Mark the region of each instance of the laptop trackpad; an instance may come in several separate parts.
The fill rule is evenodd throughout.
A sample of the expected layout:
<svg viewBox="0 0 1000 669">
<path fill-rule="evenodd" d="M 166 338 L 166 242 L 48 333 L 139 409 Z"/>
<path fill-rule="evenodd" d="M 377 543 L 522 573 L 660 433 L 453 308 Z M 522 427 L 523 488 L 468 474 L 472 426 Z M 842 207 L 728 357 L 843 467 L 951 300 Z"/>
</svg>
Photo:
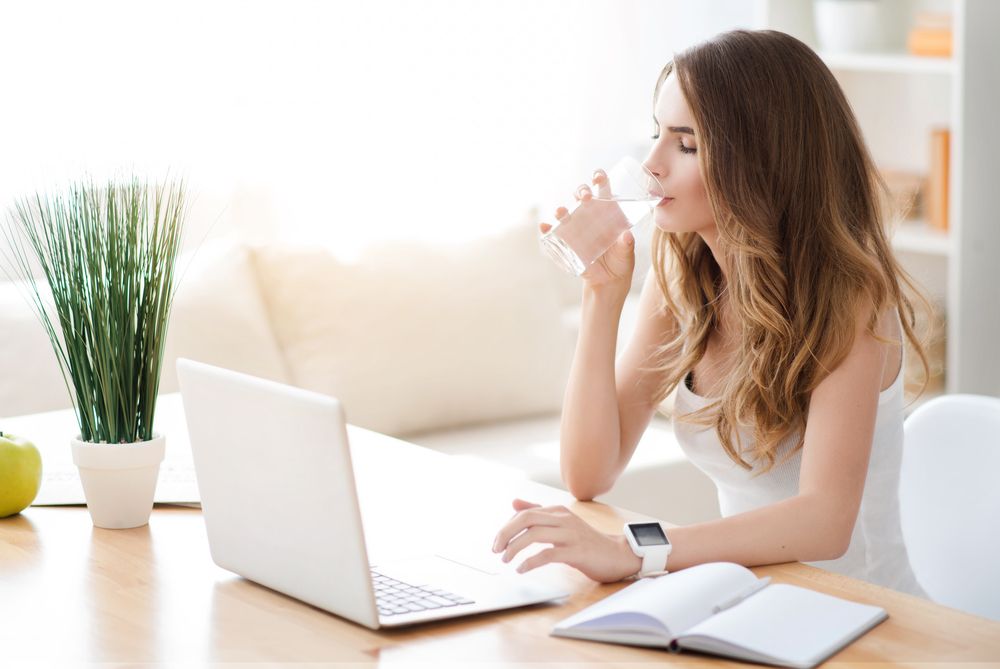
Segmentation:
<svg viewBox="0 0 1000 669">
<path fill-rule="evenodd" d="M 516 573 L 517 567 L 524 561 L 548 547 L 542 544 L 535 544 L 522 549 L 508 564 L 502 561 L 503 553 L 496 553 L 478 548 L 474 549 L 448 546 L 441 550 L 436 551 L 436 555 L 445 560 L 451 561 L 491 576 L 515 575 L 523 580 L 525 575 Z"/>
<path fill-rule="evenodd" d="M 437 557 L 443 560 L 466 567 L 486 575 L 493 576 L 510 573 L 515 573 L 516 565 L 503 563 L 501 559 L 502 554 L 485 553 L 477 551 L 442 551 L 437 553 Z"/>
<path fill-rule="evenodd" d="M 502 563 L 499 555 L 455 552 L 449 551 L 434 555 L 429 555 L 374 565 L 373 570 L 412 585 L 456 583 L 461 583 L 470 579 L 476 581 L 486 578 L 499 576 L 510 573 L 516 575 L 515 566 Z"/>
</svg>

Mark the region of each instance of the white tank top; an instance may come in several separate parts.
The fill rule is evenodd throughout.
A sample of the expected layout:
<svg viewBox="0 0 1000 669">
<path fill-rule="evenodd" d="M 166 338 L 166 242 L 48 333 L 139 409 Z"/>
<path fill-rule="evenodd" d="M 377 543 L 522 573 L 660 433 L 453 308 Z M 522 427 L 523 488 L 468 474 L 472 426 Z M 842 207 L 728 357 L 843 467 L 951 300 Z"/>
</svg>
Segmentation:
<svg viewBox="0 0 1000 669">
<path fill-rule="evenodd" d="M 903 366 L 892 386 L 880 393 L 870 460 L 860 508 L 847 552 L 838 559 L 806 563 L 814 566 L 929 599 L 912 572 L 900 527 L 898 491 L 903 439 Z M 782 443 L 776 453 L 776 464 L 768 473 L 752 478 L 757 468 L 748 472 L 732 461 L 723 448 L 713 426 L 707 427 L 675 419 L 674 426 L 677 441 L 691 462 L 710 477 L 716 485 L 720 509 L 723 516 L 731 516 L 786 499 L 798 494 L 802 448 L 784 463 L 778 464 L 796 441 L 794 434 Z M 694 394 L 688 386 L 689 376 L 678 386 L 674 414 L 678 417 L 706 406 L 713 401 Z M 743 434 L 743 445 L 750 443 Z"/>
</svg>

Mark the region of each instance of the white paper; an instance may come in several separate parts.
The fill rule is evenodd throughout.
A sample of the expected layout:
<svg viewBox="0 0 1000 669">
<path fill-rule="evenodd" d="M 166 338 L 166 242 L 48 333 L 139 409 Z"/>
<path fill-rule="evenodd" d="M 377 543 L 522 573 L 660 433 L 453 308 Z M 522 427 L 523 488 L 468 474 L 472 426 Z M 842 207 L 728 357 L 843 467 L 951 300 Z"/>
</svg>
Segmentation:
<svg viewBox="0 0 1000 669">
<path fill-rule="evenodd" d="M 700 644 L 697 637 L 721 640 L 729 645 L 750 650 L 759 656 L 772 658 L 792 666 L 815 666 L 888 616 L 880 607 L 861 604 L 800 587 L 783 584 L 772 584 L 735 606 L 704 621 L 687 631 L 678 642 L 684 648 L 720 652 L 717 644 Z"/>
<path fill-rule="evenodd" d="M 33 505 L 60 505 L 85 504 L 85 499 L 77 468 L 73 463 L 70 440 L 80 433 L 74 412 L 70 409 L 5 419 L 2 421 L 3 429 L 36 444 L 42 459 L 42 483 Z M 165 438 L 165 455 L 160 467 L 154 501 L 162 503 L 199 503 L 200 499 L 180 394 L 174 393 L 159 396 L 155 417 L 155 431 L 159 432 L 162 425 Z"/>
<path fill-rule="evenodd" d="M 626 628 L 638 630 L 656 624 L 668 638 L 679 634 L 712 616 L 712 608 L 757 580 L 753 572 L 743 566 L 732 563 L 707 563 L 655 578 L 643 579 L 590 606 L 556 625 L 555 633 L 574 627 L 585 629 Z M 644 620 L 634 614 L 646 614 L 648 621 Z"/>
</svg>

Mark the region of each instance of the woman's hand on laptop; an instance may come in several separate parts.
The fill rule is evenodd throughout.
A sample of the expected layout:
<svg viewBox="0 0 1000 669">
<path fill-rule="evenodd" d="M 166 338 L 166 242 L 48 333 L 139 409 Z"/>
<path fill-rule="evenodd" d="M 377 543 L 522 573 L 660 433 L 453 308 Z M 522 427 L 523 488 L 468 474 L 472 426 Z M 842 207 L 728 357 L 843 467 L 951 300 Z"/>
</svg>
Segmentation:
<svg viewBox="0 0 1000 669">
<path fill-rule="evenodd" d="M 632 551 L 624 537 L 601 533 L 563 506 L 544 507 L 521 499 L 515 499 L 512 506 L 517 512 L 503 527 L 497 535 L 493 547 L 495 553 L 503 552 L 503 562 L 510 562 L 522 550 L 535 543 L 550 544 L 547 548 L 528 558 L 516 570 L 523 573 L 552 562 L 564 563 L 580 571 L 591 579 L 604 583 L 619 581 L 638 572 L 642 562 Z"/>
</svg>

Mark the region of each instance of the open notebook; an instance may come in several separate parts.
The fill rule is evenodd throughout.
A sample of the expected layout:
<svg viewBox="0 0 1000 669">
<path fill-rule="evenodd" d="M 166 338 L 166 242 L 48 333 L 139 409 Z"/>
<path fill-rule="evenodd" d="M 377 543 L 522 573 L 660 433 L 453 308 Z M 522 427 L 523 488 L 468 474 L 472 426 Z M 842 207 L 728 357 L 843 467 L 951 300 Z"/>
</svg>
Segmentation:
<svg viewBox="0 0 1000 669">
<path fill-rule="evenodd" d="M 784 584 L 768 584 L 769 579 L 758 579 L 749 569 L 737 564 L 720 562 L 703 564 L 659 577 L 640 580 L 557 624 L 551 635 L 614 643 L 666 648 L 674 652 L 687 649 L 761 663 L 806 669 L 816 666 L 888 617 L 885 609 L 853 602 L 800 587 Z"/>
</svg>

